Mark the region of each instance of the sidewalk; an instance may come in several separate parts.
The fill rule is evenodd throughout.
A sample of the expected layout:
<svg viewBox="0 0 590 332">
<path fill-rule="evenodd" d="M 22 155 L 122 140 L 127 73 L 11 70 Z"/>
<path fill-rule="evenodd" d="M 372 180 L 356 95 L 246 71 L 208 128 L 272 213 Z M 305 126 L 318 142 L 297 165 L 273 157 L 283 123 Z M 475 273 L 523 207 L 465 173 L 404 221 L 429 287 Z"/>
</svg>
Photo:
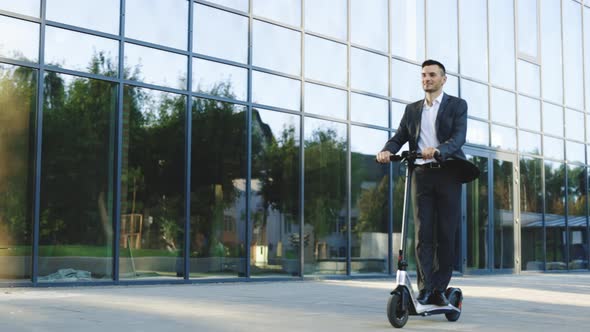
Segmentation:
<svg viewBox="0 0 590 332">
<path fill-rule="evenodd" d="M 396 331 L 388 322 L 385 311 L 389 293 L 395 281 L 391 279 L 370 280 L 336 280 L 273 282 L 250 282 L 215 284 L 59 288 L 39 289 L 15 288 L 0 288 L 0 332 L 45 331 L 125 332 L 228 331 Z M 455 277 L 451 285 L 462 288 L 464 295 L 463 312 L 458 322 L 449 323 L 442 314 L 428 317 L 411 316 L 403 331 L 588 331 L 590 327 L 590 273 L 495 275 Z"/>
</svg>

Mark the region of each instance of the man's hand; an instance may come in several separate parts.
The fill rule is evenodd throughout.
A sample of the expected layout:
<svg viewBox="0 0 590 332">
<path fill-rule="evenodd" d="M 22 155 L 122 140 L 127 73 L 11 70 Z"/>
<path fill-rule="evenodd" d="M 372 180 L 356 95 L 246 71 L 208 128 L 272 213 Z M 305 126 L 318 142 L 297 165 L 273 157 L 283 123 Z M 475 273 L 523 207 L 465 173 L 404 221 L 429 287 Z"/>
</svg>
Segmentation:
<svg viewBox="0 0 590 332">
<path fill-rule="evenodd" d="M 422 159 L 426 160 L 431 159 L 433 159 L 436 152 L 438 152 L 438 149 L 431 147 L 427 147 L 429 148 L 425 148 L 421 153 L 422 155 Z"/>
<path fill-rule="evenodd" d="M 389 151 L 382 151 L 377 154 L 376 157 L 377 162 L 382 163 L 389 163 L 390 161 L 390 156 L 393 154 Z"/>
</svg>

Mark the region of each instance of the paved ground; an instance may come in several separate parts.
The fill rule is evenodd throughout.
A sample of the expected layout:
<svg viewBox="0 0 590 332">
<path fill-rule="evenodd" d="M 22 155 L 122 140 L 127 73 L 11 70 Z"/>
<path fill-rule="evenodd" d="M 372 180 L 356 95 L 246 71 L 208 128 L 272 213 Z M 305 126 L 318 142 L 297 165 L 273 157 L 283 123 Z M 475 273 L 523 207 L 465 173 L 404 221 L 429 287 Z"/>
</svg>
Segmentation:
<svg viewBox="0 0 590 332">
<path fill-rule="evenodd" d="M 339 280 L 275 282 L 258 282 L 217 284 L 57 288 L 41 289 L 19 288 L 0 288 L 0 332 L 40 331 L 130 332 L 139 331 L 333 331 L 392 331 L 385 313 L 386 303 L 394 280 L 388 279 L 370 280 Z M 454 323 L 447 322 L 443 315 L 424 317 L 411 316 L 404 331 L 588 331 L 590 327 L 590 273 L 566 274 L 539 274 L 475 276 L 455 277 L 452 284 L 463 289 L 465 296 L 462 315 L 459 321 Z"/>
</svg>

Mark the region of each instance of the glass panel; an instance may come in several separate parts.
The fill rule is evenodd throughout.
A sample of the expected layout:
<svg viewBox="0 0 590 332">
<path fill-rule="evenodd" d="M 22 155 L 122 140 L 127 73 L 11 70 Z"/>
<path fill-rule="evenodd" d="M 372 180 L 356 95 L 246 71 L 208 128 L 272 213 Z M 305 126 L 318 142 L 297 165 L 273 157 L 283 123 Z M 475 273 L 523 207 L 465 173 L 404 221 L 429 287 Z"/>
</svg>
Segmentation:
<svg viewBox="0 0 590 332">
<path fill-rule="evenodd" d="M 342 86 L 347 86 L 347 45 L 332 42 L 325 39 L 305 35 L 305 77 Z"/>
<path fill-rule="evenodd" d="M 457 76 L 449 75 L 447 72 L 447 81 L 444 86 L 444 91 L 450 95 L 455 96 L 459 96 L 459 80 Z"/>
<path fill-rule="evenodd" d="M 396 102 L 392 102 L 391 105 L 391 128 L 396 129 L 398 128 L 404 113 L 405 112 L 406 104 L 404 104 Z"/>
<path fill-rule="evenodd" d="M 39 278 L 39 282 L 71 282 L 112 280 L 113 232 L 114 161 L 115 152 L 117 84 L 97 80 L 46 72 L 44 79 L 43 139 L 41 168 L 40 199 Z"/>
<path fill-rule="evenodd" d="M 272 0 L 252 0 L 253 14 L 268 18 L 298 27 L 301 25 L 301 0 L 284 0 L 280 1 Z"/>
<path fill-rule="evenodd" d="M 566 138 L 575 140 L 584 141 L 584 125 L 585 121 L 584 117 L 584 113 L 575 111 L 570 109 L 566 108 L 565 112 L 566 118 Z"/>
<path fill-rule="evenodd" d="M 121 208 L 120 258 L 120 278 L 175 278 L 184 276 L 183 260 L 185 209 L 185 129 L 186 96 L 140 88 L 125 86 L 124 92 L 123 121 Z"/>
<path fill-rule="evenodd" d="M 480 145 L 489 146 L 489 127 L 488 123 L 483 122 L 470 119 L 468 119 L 468 123 L 466 139 L 468 143 Z"/>
<path fill-rule="evenodd" d="M 566 156 L 568 161 L 573 162 L 581 163 L 585 163 L 585 155 L 586 157 L 585 148 L 585 144 L 570 141 L 566 141 Z"/>
<path fill-rule="evenodd" d="M 466 185 L 467 189 L 466 193 L 467 197 L 466 244 L 467 248 L 466 267 L 469 269 L 485 269 L 489 268 L 489 254 L 488 250 L 489 246 L 489 214 L 488 191 L 489 186 L 488 175 L 488 159 L 484 157 L 467 155 L 467 159 L 476 165 L 480 171 L 479 177 Z"/>
<path fill-rule="evenodd" d="M 428 18 L 426 35 L 427 37 L 426 43 L 427 47 L 427 58 L 436 59 L 445 65 L 447 71 L 458 72 L 458 65 L 457 14 L 457 0 L 427 0 L 426 5 L 426 17 Z M 440 42 L 444 39 L 444 43 Z"/>
<path fill-rule="evenodd" d="M 531 95 L 531 96 L 538 97 L 540 96 L 540 79 L 539 66 L 533 64 L 525 61 L 519 60 L 518 63 L 518 88 L 519 92 Z"/>
<path fill-rule="evenodd" d="M 346 124 L 335 123 L 317 119 L 305 118 L 304 151 L 305 155 L 304 196 L 304 236 L 309 239 L 304 248 L 304 274 L 346 274 L 347 240 L 348 234 L 346 218 L 346 182 L 347 138 Z"/>
<path fill-rule="evenodd" d="M 542 39 L 541 50 L 542 69 L 541 73 L 543 93 L 544 98 L 561 104 L 563 100 L 562 56 L 562 51 L 561 46 L 562 42 L 561 19 L 561 1 L 557 0 L 542 0 L 540 3 L 541 35 Z"/>
<path fill-rule="evenodd" d="M 207 99 L 194 99 L 192 111 L 191 189 L 190 224 L 191 233 L 190 254 L 190 278 L 214 276 L 244 276 L 246 260 L 245 238 L 246 238 L 245 206 L 247 157 L 246 150 L 247 135 L 246 128 L 246 107 Z"/>
<path fill-rule="evenodd" d="M 125 77 L 126 79 L 139 81 L 150 84 L 160 85 L 172 88 L 186 89 L 187 72 L 187 57 L 183 55 L 162 51 L 129 43 L 125 43 Z M 161 64 L 166 64 L 164 69 Z"/>
<path fill-rule="evenodd" d="M 377 126 L 388 127 L 388 115 L 389 111 L 388 106 L 388 101 L 386 100 L 355 93 L 352 93 L 351 98 L 351 121 L 372 124 Z"/>
<path fill-rule="evenodd" d="M 565 105 L 582 110 L 584 108 L 583 75 L 583 58 L 581 5 L 572 1 L 563 1 L 563 21 L 568 23 L 563 25 L 563 57 L 568 60 L 564 62 L 564 83 Z"/>
<path fill-rule="evenodd" d="M 564 125 L 563 108 L 549 103 L 543 102 L 543 129 L 546 134 L 551 134 L 556 136 L 563 137 L 564 133 Z"/>
<path fill-rule="evenodd" d="M 290 79 L 257 71 L 252 71 L 252 99 L 253 103 L 263 104 L 300 111 L 301 81 Z"/>
<path fill-rule="evenodd" d="M 461 0 L 459 3 L 459 11 L 460 39 L 461 74 L 486 81 L 488 80 L 488 64 L 487 57 L 488 51 L 487 46 L 488 42 L 487 23 L 487 0 Z"/>
<path fill-rule="evenodd" d="M 125 4 L 126 8 L 125 13 L 125 36 L 131 38 L 142 40 L 179 49 L 186 50 L 188 45 L 187 41 L 188 28 L 187 30 L 188 18 L 188 1 L 184 0 L 126 0 Z"/>
<path fill-rule="evenodd" d="M 255 20 L 253 26 L 253 49 L 252 53 L 253 61 L 253 65 L 270 69 L 298 76 L 301 76 L 301 34 L 298 32 L 260 21 Z"/>
<path fill-rule="evenodd" d="M 521 242 L 522 270 L 544 270 L 544 265 L 545 259 L 544 255 L 543 226 L 543 207 L 542 174 L 543 161 L 540 159 L 526 158 L 520 158 L 520 192 Z"/>
<path fill-rule="evenodd" d="M 564 140 L 560 139 L 544 136 L 543 141 L 544 148 L 543 153 L 545 157 L 561 160 L 565 159 L 564 156 Z"/>
<path fill-rule="evenodd" d="M 506 124 L 515 126 L 516 112 L 516 98 L 515 94 L 507 91 L 495 88 L 491 88 L 491 96 L 490 100 L 491 106 L 491 117 L 492 121 L 500 122 Z"/>
<path fill-rule="evenodd" d="M 584 57 L 585 67 L 584 65 L 585 73 L 585 89 L 586 111 L 590 110 L 590 33 L 584 33 Z M 590 8 L 584 6 L 583 12 L 584 16 L 583 19 L 584 24 L 584 28 L 587 28 L 588 22 L 590 22 Z"/>
<path fill-rule="evenodd" d="M 305 99 L 304 104 L 306 113 L 312 113 L 347 120 L 347 107 L 348 103 L 347 96 L 347 92 L 344 90 L 335 89 L 319 85 L 305 82 Z"/>
<path fill-rule="evenodd" d="M 568 238 L 569 248 L 569 260 L 568 269 L 588 269 L 588 247 L 586 211 L 587 197 L 585 180 L 586 182 L 585 166 L 579 166 L 569 165 L 568 168 L 568 216 L 567 220 L 569 239 Z"/>
<path fill-rule="evenodd" d="M 0 15 L 0 31 L 10 31 L 10 33 L 3 33 L 0 37 L 0 57 L 5 57 L 23 61 L 38 62 L 39 50 L 39 24 L 28 22 L 23 20 L 15 19 Z"/>
<path fill-rule="evenodd" d="M 208 0 L 208 2 L 220 4 L 220 5 L 228 7 L 233 8 L 246 12 L 248 12 L 249 1 L 247 0 Z"/>
<path fill-rule="evenodd" d="M 395 98 L 411 102 L 425 98 L 424 97 L 424 92 L 421 86 L 421 76 L 422 70 L 421 66 L 414 65 L 409 63 L 392 59 L 391 66 L 391 96 Z"/>
<path fill-rule="evenodd" d="M 494 197 L 494 269 L 509 269 L 514 268 L 514 234 L 513 179 L 513 163 L 511 162 L 493 159 L 493 178 L 494 183 L 493 187 Z"/>
<path fill-rule="evenodd" d="M 21 0 L 17 1 L 13 0 L 0 0 L 0 9 L 17 13 L 38 17 L 40 16 L 40 0 Z"/>
<path fill-rule="evenodd" d="M 532 154 L 541 155 L 541 135 L 525 131 L 519 130 L 519 151 L 523 153 L 528 153 Z"/>
<path fill-rule="evenodd" d="M 545 204 L 546 208 L 545 221 L 546 243 L 546 270 L 566 270 L 567 266 L 565 262 L 566 252 L 568 249 L 566 245 L 565 202 L 565 165 L 557 162 L 545 161 Z"/>
<path fill-rule="evenodd" d="M 33 151 L 31 143 L 35 137 L 34 125 L 31 121 L 36 111 L 38 71 L 29 68 L 0 64 L 0 121 L 0 189 L 0 279 L 14 280 L 31 278 L 32 244 L 32 230 L 33 224 L 31 212 L 32 207 L 33 161 Z"/>
<path fill-rule="evenodd" d="M 314 0 L 305 2 L 305 26 L 306 30 L 312 31 L 343 40 L 347 40 L 347 0 Z"/>
<path fill-rule="evenodd" d="M 243 16 L 232 14 L 228 12 L 201 5 L 194 3 L 193 44 L 193 51 L 199 53 L 242 63 L 248 63 L 248 18 Z"/>
<path fill-rule="evenodd" d="M 413 60 L 421 62 L 425 56 L 425 16 L 424 1 L 406 0 L 390 1 L 390 8 L 391 40 L 390 42 L 392 55 L 393 54 Z"/>
<path fill-rule="evenodd" d="M 356 273 L 387 273 L 389 218 L 389 165 L 374 163 L 376 148 L 384 144 L 388 137 L 388 132 L 360 127 L 351 126 L 351 196 L 352 200 L 351 221 L 352 240 L 351 253 L 351 272 Z"/>
<path fill-rule="evenodd" d="M 250 262 L 252 275 L 270 274 L 277 275 L 300 275 L 300 247 L 299 238 L 300 226 L 299 201 L 300 167 L 299 157 L 300 145 L 300 117 L 279 112 L 255 109 L 252 118 L 252 197 L 250 203 L 251 223 L 248 231 L 251 235 Z"/>
<path fill-rule="evenodd" d="M 514 7 L 513 0 L 495 0 L 493 1 L 488 1 L 489 17 L 489 43 L 490 79 L 491 83 L 510 89 L 515 89 L 515 56 L 514 23 Z"/>
<path fill-rule="evenodd" d="M 47 26 L 46 33 L 45 63 L 51 65 L 73 70 L 114 77 L 118 76 L 119 42 L 115 40 L 97 37 L 95 36 Z M 72 53 L 72 49 L 77 50 Z"/>
<path fill-rule="evenodd" d="M 193 66 L 192 87 L 193 91 L 234 99 L 243 100 L 247 100 L 247 78 L 248 72 L 246 68 L 228 65 L 196 58 L 193 58 Z"/>
<path fill-rule="evenodd" d="M 538 9 L 536 0 L 519 0 L 517 4 L 518 39 L 519 43 L 518 48 L 519 52 L 536 58 L 538 54 L 538 44 L 537 23 L 538 25 L 537 17 Z"/>
<path fill-rule="evenodd" d="M 516 151 L 516 143 L 517 143 L 515 139 L 516 135 L 516 129 L 497 125 L 491 125 L 491 146 L 494 147 L 506 150 Z"/>
<path fill-rule="evenodd" d="M 472 117 L 477 117 L 485 120 L 489 119 L 488 102 L 488 86 L 483 84 L 477 83 L 469 80 L 461 79 L 461 98 L 465 99 L 467 103 L 469 108 L 468 115 Z"/>
<path fill-rule="evenodd" d="M 351 25 L 350 30 L 351 38 L 351 42 L 355 44 L 364 46 L 384 52 L 388 52 L 388 19 L 387 15 L 388 9 L 388 5 L 387 0 L 375 0 L 371 1 L 351 0 L 350 17 Z"/>
<path fill-rule="evenodd" d="M 350 69 L 350 83 L 352 88 L 387 96 L 388 92 L 388 70 L 387 57 L 355 48 L 351 48 L 350 53 L 351 58 Z"/>
<path fill-rule="evenodd" d="M 55 21 L 100 31 L 117 35 L 119 34 L 120 8 L 120 0 L 85 1 L 75 0 L 47 0 L 46 14 L 47 20 Z"/>
<path fill-rule="evenodd" d="M 537 131 L 541 131 L 541 114 L 540 109 L 541 105 L 539 100 L 534 99 L 527 97 L 519 95 L 517 99 L 518 105 L 518 123 L 520 128 L 528 129 Z"/>
</svg>

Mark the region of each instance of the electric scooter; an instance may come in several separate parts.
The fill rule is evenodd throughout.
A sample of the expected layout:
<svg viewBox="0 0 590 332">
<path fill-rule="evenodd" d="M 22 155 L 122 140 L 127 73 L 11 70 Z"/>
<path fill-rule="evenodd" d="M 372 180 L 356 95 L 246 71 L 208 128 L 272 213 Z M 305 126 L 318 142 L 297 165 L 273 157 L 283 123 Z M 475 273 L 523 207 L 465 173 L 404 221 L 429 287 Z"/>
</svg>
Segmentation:
<svg viewBox="0 0 590 332">
<path fill-rule="evenodd" d="M 401 242 L 398 259 L 398 268 L 396 278 L 396 286 L 392 292 L 387 305 L 387 315 L 390 323 L 396 328 L 402 328 L 407 322 L 409 315 L 413 315 L 428 316 L 436 314 L 445 314 L 447 320 L 453 322 L 459 319 L 461 312 L 463 298 L 461 289 L 449 287 L 445 291 L 449 304 L 445 306 L 439 306 L 432 304 L 422 305 L 417 300 L 417 296 L 414 292 L 412 286 L 412 282 L 408 274 L 407 269 L 408 264 L 404 257 L 407 233 L 409 196 L 411 188 L 411 173 L 410 168 L 412 168 L 415 160 L 421 158 L 420 153 L 405 151 L 400 155 L 391 155 L 390 160 L 394 162 L 406 163 L 406 180 L 404 196 Z"/>
</svg>

